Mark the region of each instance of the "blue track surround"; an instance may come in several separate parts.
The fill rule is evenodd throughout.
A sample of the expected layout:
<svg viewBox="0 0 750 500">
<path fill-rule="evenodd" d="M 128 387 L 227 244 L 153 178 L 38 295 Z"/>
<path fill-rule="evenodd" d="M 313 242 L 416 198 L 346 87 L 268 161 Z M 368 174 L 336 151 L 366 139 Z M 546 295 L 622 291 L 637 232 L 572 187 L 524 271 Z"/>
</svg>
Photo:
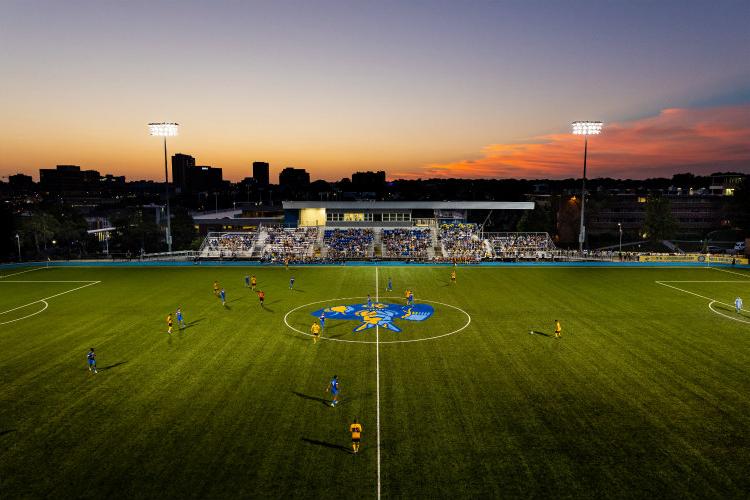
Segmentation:
<svg viewBox="0 0 750 500">
<path fill-rule="evenodd" d="M 150 261 L 146 262 L 134 261 L 55 261 L 51 262 L 31 262 L 0 264 L 0 269 L 11 269 L 33 267 L 181 267 L 281 267 L 284 263 L 266 263 L 254 261 Z M 477 264 L 458 264 L 462 267 L 589 267 L 612 268 L 699 268 L 714 267 L 744 269 L 750 270 L 750 265 L 737 265 L 713 263 L 709 264 L 698 262 L 607 262 L 591 261 L 579 262 L 484 262 Z M 452 263 L 428 263 L 389 261 L 351 261 L 344 263 L 307 263 L 303 264 L 289 263 L 296 267 L 334 267 L 357 266 L 374 266 L 387 267 L 391 266 L 436 267 L 443 267 L 452 266 Z"/>
</svg>

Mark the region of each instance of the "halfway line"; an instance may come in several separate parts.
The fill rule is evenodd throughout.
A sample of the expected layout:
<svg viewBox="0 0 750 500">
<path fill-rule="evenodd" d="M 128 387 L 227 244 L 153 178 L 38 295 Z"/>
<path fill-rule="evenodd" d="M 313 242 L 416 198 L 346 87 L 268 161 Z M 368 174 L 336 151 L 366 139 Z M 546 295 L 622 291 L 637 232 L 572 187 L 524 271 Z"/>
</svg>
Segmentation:
<svg viewBox="0 0 750 500">
<path fill-rule="evenodd" d="M 379 367 L 379 327 L 376 323 L 376 402 L 377 400 L 376 413 L 377 439 L 376 438 L 377 456 L 377 496 L 378 500 L 381 498 L 381 461 L 380 438 L 380 402 Z M 379 300 L 379 290 L 378 267 L 375 267 L 376 273 L 375 272 L 376 289 L 375 293 L 376 297 L 376 304 Z"/>
</svg>

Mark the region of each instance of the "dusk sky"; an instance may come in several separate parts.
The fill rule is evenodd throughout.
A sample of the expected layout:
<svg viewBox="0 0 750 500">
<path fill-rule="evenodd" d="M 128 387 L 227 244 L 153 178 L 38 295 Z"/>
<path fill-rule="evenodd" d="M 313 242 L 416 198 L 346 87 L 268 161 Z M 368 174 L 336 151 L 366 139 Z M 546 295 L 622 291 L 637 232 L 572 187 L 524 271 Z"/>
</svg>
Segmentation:
<svg viewBox="0 0 750 500">
<path fill-rule="evenodd" d="M 273 178 L 285 165 L 308 169 L 312 177 L 337 180 L 359 170 L 387 170 L 389 178 L 466 177 L 561 178 L 580 175 L 583 141 L 569 133 L 572 120 L 597 119 L 605 122 L 604 132 L 590 141 L 590 176 L 645 178 L 689 171 L 703 174 L 721 170 L 750 172 L 750 1 L 444 1 L 157 1 L 0 1 L 0 110 L 0 177 L 22 171 L 38 177 L 38 169 L 69 163 L 135 179 L 163 177 L 161 140 L 148 136 L 148 121 L 178 121 L 181 135 L 169 141 L 170 151 L 192 154 L 199 164 L 223 167 L 225 179 L 238 180 L 250 175 L 252 160 L 269 161 Z"/>
</svg>

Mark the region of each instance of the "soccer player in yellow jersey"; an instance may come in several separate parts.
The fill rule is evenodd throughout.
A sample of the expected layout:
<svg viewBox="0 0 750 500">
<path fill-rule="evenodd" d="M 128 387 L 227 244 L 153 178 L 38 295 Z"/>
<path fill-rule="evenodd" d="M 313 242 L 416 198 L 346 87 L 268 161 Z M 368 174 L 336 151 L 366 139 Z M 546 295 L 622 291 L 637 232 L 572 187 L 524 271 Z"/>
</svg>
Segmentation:
<svg viewBox="0 0 750 500">
<path fill-rule="evenodd" d="M 404 295 L 407 302 L 408 304 L 409 296 L 411 295 L 411 291 L 410 289 L 406 289 Z"/>
<path fill-rule="evenodd" d="M 555 330 L 554 334 L 555 338 L 560 338 L 562 329 L 559 320 L 555 320 Z"/>
<path fill-rule="evenodd" d="M 214 281 L 213 285 L 214 295 L 217 296 L 218 296 L 219 290 L 219 285 L 218 281 Z"/>
<path fill-rule="evenodd" d="M 455 283 L 456 281 L 456 271 L 454 268 L 451 272 L 450 276 L 451 282 Z"/>
<path fill-rule="evenodd" d="M 313 322 L 310 330 L 313 338 L 313 344 L 317 343 L 318 339 L 320 336 L 321 329 L 320 325 L 316 322 Z"/>
<path fill-rule="evenodd" d="M 172 334 L 173 325 L 173 321 L 171 313 L 169 313 L 166 319 L 166 320 L 168 327 L 168 334 Z"/>
<path fill-rule="evenodd" d="M 257 283 L 257 279 L 255 275 L 254 274 L 251 278 L 250 282 L 251 284 L 251 288 L 254 292 L 256 289 Z"/>
<path fill-rule="evenodd" d="M 358 423 L 356 418 L 355 418 L 349 428 L 352 436 L 352 445 L 353 453 L 356 454 L 359 452 L 362 429 L 362 424 Z"/>
</svg>

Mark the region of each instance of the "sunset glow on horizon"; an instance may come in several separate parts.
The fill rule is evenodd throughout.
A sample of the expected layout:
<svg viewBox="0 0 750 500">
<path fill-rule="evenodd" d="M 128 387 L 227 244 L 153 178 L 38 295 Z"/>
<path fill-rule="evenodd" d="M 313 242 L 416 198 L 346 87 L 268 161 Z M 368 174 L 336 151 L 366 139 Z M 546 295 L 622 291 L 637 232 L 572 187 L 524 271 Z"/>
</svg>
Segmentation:
<svg viewBox="0 0 750 500">
<path fill-rule="evenodd" d="M 0 24 L 0 43 L 12 49 L 0 54 L 4 77 L 0 82 L 0 101 L 5 119 L 0 124 L 0 177 L 20 172 L 38 177 L 38 169 L 68 163 L 137 180 L 163 178 L 162 144 L 148 135 L 149 122 L 174 121 L 180 124 L 180 135 L 169 140 L 169 153 L 193 154 L 198 164 L 222 167 L 225 179 L 236 181 L 251 175 L 253 161 L 269 161 L 273 182 L 283 167 L 307 168 L 313 179 L 339 180 L 355 171 L 385 170 L 390 179 L 444 177 L 489 178 L 560 178 L 580 176 L 582 138 L 570 134 L 570 122 L 583 119 L 602 120 L 606 127 L 590 142 L 590 175 L 638 178 L 721 171 L 750 172 L 750 3 L 729 1 L 715 4 L 672 2 L 597 3 L 475 2 L 170 2 L 7 2 Z"/>
</svg>

